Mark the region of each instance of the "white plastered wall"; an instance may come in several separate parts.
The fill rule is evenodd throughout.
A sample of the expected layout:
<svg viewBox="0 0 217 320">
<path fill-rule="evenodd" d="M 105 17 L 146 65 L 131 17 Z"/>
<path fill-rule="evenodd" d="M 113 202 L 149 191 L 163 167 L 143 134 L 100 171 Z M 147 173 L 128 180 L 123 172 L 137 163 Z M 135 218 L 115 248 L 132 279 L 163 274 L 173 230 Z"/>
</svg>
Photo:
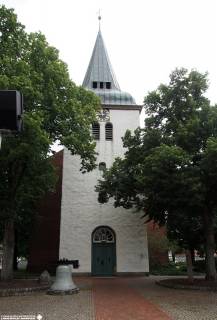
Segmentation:
<svg viewBox="0 0 217 320">
<path fill-rule="evenodd" d="M 60 258 L 74 259 L 78 259 L 80 265 L 79 269 L 74 269 L 73 272 L 91 273 L 91 236 L 94 229 L 99 226 L 109 226 L 114 230 L 116 237 L 117 272 L 149 272 L 146 227 L 140 217 L 143 213 L 132 213 L 132 211 L 121 208 L 113 208 L 112 203 L 104 204 L 99 204 L 97 200 L 97 194 L 94 189 L 98 179 L 101 179 L 101 172 L 97 169 L 89 173 L 83 174 L 79 171 L 80 165 L 79 157 L 71 155 L 69 151 L 64 149 L 63 176 L 61 218 L 60 245 Z M 125 136 L 124 135 L 127 128 L 133 130 L 139 126 L 139 110 L 110 110 L 110 121 L 113 125 L 113 141 L 105 141 L 105 122 L 100 122 L 100 139 L 97 143 L 97 151 L 99 155 L 96 163 L 105 162 L 108 168 L 117 156 L 123 156 L 124 152 L 121 137 Z"/>
</svg>

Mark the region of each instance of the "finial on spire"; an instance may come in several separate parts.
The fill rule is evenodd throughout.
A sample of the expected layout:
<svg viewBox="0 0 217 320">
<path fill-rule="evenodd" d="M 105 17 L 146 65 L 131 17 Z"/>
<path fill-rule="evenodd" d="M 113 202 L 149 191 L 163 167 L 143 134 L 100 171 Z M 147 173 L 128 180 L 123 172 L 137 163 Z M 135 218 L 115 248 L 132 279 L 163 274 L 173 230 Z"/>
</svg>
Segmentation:
<svg viewBox="0 0 217 320">
<path fill-rule="evenodd" d="M 101 22 L 101 13 L 99 8 L 98 15 L 99 25 L 99 29 L 100 31 L 100 27 L 101 25 L 100 26 Z"/>
</svg>

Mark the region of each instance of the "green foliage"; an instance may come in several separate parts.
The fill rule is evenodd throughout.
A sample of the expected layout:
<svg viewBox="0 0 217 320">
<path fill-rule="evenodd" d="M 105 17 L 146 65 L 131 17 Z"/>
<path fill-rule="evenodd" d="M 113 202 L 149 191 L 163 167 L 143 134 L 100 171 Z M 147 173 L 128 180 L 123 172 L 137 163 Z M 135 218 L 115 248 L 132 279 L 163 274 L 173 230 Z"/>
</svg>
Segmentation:
<svg viewBox="0 0 217 320">
<path fill-rule="evenodd" d="M 1 182 L 0 187 L 0 211 L 2 231 L 3 231 L 4 222 L 9 219 L 13 218 L 17 232 L 18 238 L 23 238 L 26 242 L 30 233 L 32 221 L 32 213 L 34 212 L 37 202 L 47 191 L 52 190 L 56 180 L 54 169 L 48 156 L 48 152 L 50 147 L 50 140 L 47 134 L 41 127 L 41 119 L 37 115 L 31 114 L 25 114 L 24 121 L 25 129 L 20 135 L 8 137 L 3 139 L 2 146 L 0 153 L 0 178 Z"/>
<path fill-rule="evenodd" d="M 88 171 L 94 168 L 95 164 L 95 145 L 90 133 L 90 126 L 95 120 L 96 112 L 99 107 L 99 100 L 94 94 L 76 86 L 70 79 L 66 64 L 59 59 L 58 51 L 56 48 L 49 46 L 44 35 L 40 33 L 26 33 L 25 28 L 17 21 L 17 17 L 12 9 L 8 9 L 4 6 L 0 6 L 0 89 L 15 89 L 20 91 L 24 97 L 24 106 L 25 112 L 33 112 L 38 114 L 43 120 L 42 127 L 48 134 L 52 142 L 58 140 L 70 150 L 72 154 L 77 154 L 81 156 L 81 160 L 82 170 Z"/>
<path fill-rule="evenodd" d="M 35 194 L 40 194 L 44 192 L 44 185 L 48 190 L 53 183 L 54 173 L 48 155 L 50 141 L 45 131 L 41 129 L 41 119 L 34 115 L 27 115 L 26 113 L 24 120 L 25 130 L 20 135 L 8 137 L 3 139 L 2 146 L 0 153 L 0 177 L 1 181 L 0 190 L 1 197 L 0 198 L 1 216 L 3 219 L 11 215 L 12 211 L 15 218 L 18 211 L 22 210 L 23 202 L 31 202 Z M 20 204 L 20 199 L 22 199 L 22 204 Z"/>
<path fill-rule="evenodd" d="M 44 35 L 40 33 L 27 33 L 24 26 L 18 21 L 13 9 L 8 9 L 0 4 L 0 90 L 18 90 L 23 94 L 25 115 L 24 120 L 24 131 L 19 135 L 8 137 L 3 137 L 2 148 L 0 152 L 0 204 L 1 234 L 3 234 L 3 223 L 8 219 L 14 219 L 19 244 L 23 244 L 18 248 L 21 253 L 27 250 L 26 245 L 32 223 L 33 214 L 38 201 L 46 192 L 55 186 L 55 171 L 48 157 L 50 153 L 50 146 L 57 140 L 74 154 L 80 155 L 82 172 L 89 171 L 95 167 L 96 154 L 95 149 L 95 143 L 91 137 L 90 126 L 95 121 L 96 113 L 100 104 L 98 97 L 82 88 L 75 85 L 70 79 L 66 63 L 60 60 L 58 50 L 48 44 Z"/>
<path fill-rule="evenodd" d="M 182 276 L 187 274 L 187 270 L 186 263 L 181 262 L 179 263 L 173 263 L 171 262 L 167 265 L 162 266 L 160 265 L 152 265 L 150 269 L 150 273 L 153 275 L 168 276 L 173 276 L 177 275 Z"/>
<path fill-rule="evenodd" d="M 194 263 L 193 267 L 194 271 L 200 273 L 204 273 L 206 272 L 205 259 L 200 259 L 202 260 L 196 260 Z M 217 269 L 217 257 L 215 257 L 215 263 Z"/>
<path fill-rule="evenodd" d="M 128 131 L 123 139 L 123 144 L 127 149 L 124 159 L 117 159 L 111 168 L 105 172 L 104 179 L 98 182 L 99 202 L 107 202 L 110 198 L 114 198 L 114 205 L 126 208 L 135 207 L 144 211 L 144 215 L 161 225 L 166 225 L 170 240 L 177 240 L 179 245 L 183 248 L 198 248 L 206 243 L 206 249 L 211 262 L 214 253 L 213 234 L 217 217 L 217 200 L 216 196 L 217 182 L 217 106 L 211 106 L 209 101 L 204 95 L 208 85 L 207 74 L 201 74 L 193 70 L 189 73 L 184 69 L 177 69 L 171 74 L 169 85 L 160 85 L 157 90 L 150 92 L 144 100 L 146 113 L 145 128 L 136 130 L 133 134 Z M 217 277 L 212 263 L 213 278 Z"/>
</svg>

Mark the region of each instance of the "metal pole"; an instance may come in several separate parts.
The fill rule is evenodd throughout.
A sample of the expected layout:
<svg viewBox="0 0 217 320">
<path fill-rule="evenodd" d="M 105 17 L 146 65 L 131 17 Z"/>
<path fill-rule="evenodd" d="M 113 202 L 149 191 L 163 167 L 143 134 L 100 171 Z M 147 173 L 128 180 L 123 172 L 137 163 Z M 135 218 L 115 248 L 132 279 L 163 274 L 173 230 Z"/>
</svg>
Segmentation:
<svg viewBox="0 0 217 320">
<path fill-rule="evenodd" d="M 2 136 L 1 131 L 0 133 L 0 151 L 1 149 Z"/>
</svg>

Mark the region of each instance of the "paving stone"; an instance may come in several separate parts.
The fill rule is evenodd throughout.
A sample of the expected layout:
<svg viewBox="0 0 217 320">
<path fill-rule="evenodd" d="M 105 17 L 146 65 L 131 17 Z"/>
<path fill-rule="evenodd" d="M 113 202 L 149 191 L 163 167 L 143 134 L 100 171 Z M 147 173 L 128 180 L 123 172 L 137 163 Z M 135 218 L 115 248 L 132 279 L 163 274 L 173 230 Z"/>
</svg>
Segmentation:
<svg viewBox="0 0 217 320">
<path fill-rule="evenodd" d="M 81 278 L 74 279 L 76 284 L 82 288 L 78 294 L 67 296 L 50 296 L 43 292 L 39 292 L 26 296 L 0 297 L 0 316 L 3 314 L 34 314 L 41 313 L 44 317 L 42 320 L 106 320 L 195 320 L 217 320 L 217 292 L 172 289 L 158 286 L 154 283 L 160 277 L 142 277 L 140 278 L 113 278 L 109 279 Z"/>
<path fill-rule="evenodd" d="M 175 320 L 217 320 L 217 292 L 203 291 L 187 290 L 173 289 L 160 287 L 155 284 L 155 281 L 166 277 L 154 277 L 142 278 L 131 279 L 128 281 L 129 285 L 135 288 L 141 292 L 146 299 L 156 304 L 164 310 Z"/>
<path fill-rule="evenodd" d="M 50 296 L 42 293 L 33 294 L 30 296 L 4 297 L 0 298 L 0 315 L 5 314 L 11 315 L 12 314 L 35 314 L 40 313 L 44 316 L 42 320 L 58 320 L 62 319 L 67 320 L 67 319 L 78 320 L 93 320 L 94 318 L 92 304 L 92 294 L 90 290 L 79 291 L 79 294 L 76 294 L 68 296 Z"/>
</svg>

